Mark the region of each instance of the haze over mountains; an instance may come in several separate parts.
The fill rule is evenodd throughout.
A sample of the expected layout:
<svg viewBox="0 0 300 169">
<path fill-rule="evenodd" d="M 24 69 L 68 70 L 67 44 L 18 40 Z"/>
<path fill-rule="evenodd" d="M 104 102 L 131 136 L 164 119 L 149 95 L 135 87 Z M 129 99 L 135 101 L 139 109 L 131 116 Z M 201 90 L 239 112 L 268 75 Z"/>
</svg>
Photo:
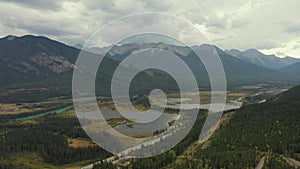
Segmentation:
<svg viewBox="0 0 300 169">
<path fill-rule="evenodd" d="M 296 62 L 298 63 L 295 63 L 280 69 L 278 71 L 288 76 L 292 76 L 296 78 L 297 76 L 299 79 L 300 67 L 300 62 Z"/>
<path fill-rule="evenodd" d="M 281 58 L 274 55 L 266 55 L 262 53 L 255 49 L 249 49 L 244 51 L 240 51 L 236 49 L 233 49 L 229 50 L 225 50 L 226 53 L 231 55 L 235 57 L 254 64 L 270 69 L 277 70 L 275 69 L 280 69 L 282 68 L 298 62 L 300 61 L 300 59 L 295 58 L 287 56 L 288 57 Z"/>
<path fill-rule="evenodd" d="M 50 81 L 59 77 L 63 78 L 65 83 L 66 79 L 71 80 L 71 77 L 75 62 L 80 51 L 79 49 L 64 44 L 45 37 L 37 36 L 27 35 L 22 37 L 8 36 L 0 39 L 0 85 L 5 86 L 15 84 L 21 84 L 45 81 Z M 228 84 L 230 85 L 251 84 L 269 82 L 298 82 L 300 79 L 296 76 L 298 72 L 298 64 L 292 65 L 300 59 L 290 58 L 279 58 L 273 55 L 269 56 L 263 54 L 253 49 L 242 52 L 236 50 L 224 51 L 214 46 L 206 45 L 200 46 L 193 46 L 193 50 L 198 50 L 204 54 L 209 48 L 214 47 L 218 53 L 223 64 Z M 191 69 L 197 79 L 199 85 L 207 86 L 209 81 L 205 67 L 196 55 L 189 48 L 158 43 L 151 44 L 127 44 L 119 46 L 114 46 L 111 51 L 107 54 L 104 69 L 108 75 L 105 79 L 111 77 L 114 70 L 120 61 L 135 52 L 141 49 L 152 48 L 164 49 L 180 57 Z M 140 76 L 146 76 L 151 79 L 149 74 L 146 73 Z M 166 74 L 158 73 L 165 77 Z M 95 49 L 90 51 L 96 52 Z M 291 67 L 283 68 L 290 65 Z M 166 80 L 170 80 L 169 76 Z M 102 50 L 99 47 L 98 51 Z M 141 80 L 146 78 L 141 77 Z M 286 76 L 282 75 L 289 74 Z M 169 85 L 170 83 L 165 83 Z"/>
</svg>

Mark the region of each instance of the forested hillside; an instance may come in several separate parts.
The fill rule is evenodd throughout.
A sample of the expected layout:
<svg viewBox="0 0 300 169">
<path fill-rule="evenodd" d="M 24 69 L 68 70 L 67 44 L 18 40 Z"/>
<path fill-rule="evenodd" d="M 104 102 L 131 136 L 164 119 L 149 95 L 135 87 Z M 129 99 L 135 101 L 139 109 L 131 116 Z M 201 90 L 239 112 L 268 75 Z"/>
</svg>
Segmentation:
<svg viewBox="0 0 300 169">
<path fill-rule="evenodd" d="M 80 126 L 79 121 L 75 118 L 59 117 L 54 114 L 40 118 L 38 123 L 32 124 L 33 123 L 26 124 L 10 122 L 12 123 L 0 123 L 0 131 L 1 135 L 0 142 L 0 169 L 10 169 L 15 168 L 20 169 L 29 168 L 25 165 L 15 164 L 12 159 L 15 156 L 19 155 L 24 156 L 29 153 L 33 153 L 41 157 L 43 162 L 57 166 L 87 160 L 102 160 L 112 155 L 99 147 L 94 145 L 82 147 L 72 147 L 69 145 L 68 138 L 75 138 L 88 139 L 88 137 Z M 36 162 L 36 159 L 31 160 Z"/>
<path fill-rule="evenodd" d="M 300 86 L 296 87 L 291 89 L 265 103 L 261 104 L 247 106 L 235 112 L 235 113 L 228 123 L 222 125 L 220 130 L 214 134 L 210 141 L 208 148 L 198 148 L 192 159 L 188 159 L 179 164 L 173 165 L 170 168 L 230 168 L 254 168 L 262 156 L 268 156 L 266 167 L 273 168 L 290 168 L 284 160 L 280 156 L 291 157 L 297 160 L 300 160 L 300 128 L 299 124 L 300 114 Z"/>
<path fill-rule="evenodd" d="M 199 147 L 192 152 L 192 156 L 181 157 L 178 160 L 178 156 L 182 155 L 184 149 L 188 148 L 192 143 L 198 139 L 199 129 L 202 125 L 196 125 L 184 141 L 173 149 L 159 156 L 150 158 L 142 159 L 132 160 L 129 165 L 123 168 L 142 169 L 147 169 L 149 168 L 158 169 L 162 168 L 167 169 L 180 169 L 184 168 L 197 169 L 221 168 L 226 169 L 254 168 L 262 157 L 266 155 L 266 159 L 264 167 L 267 169 L 279 168 L 277 169 L 293 169 L 282 157 L 289 157 L 300 160 L 300 128 L 299 124 L 300 112 L 300 86 L 297 86 L 271 99 L 265 103 L 252 105 L 247 106 L 234 112 L 229 121 L 222 123 L 219 130 L 205 143 L 196 147 Z M 94 167 L 95 169 L 104 168 L 114 168 L 116 167 L 108 164 L 99 164 Z M 197 122 L 200 124 L 204 117 L 199 116 Z"/>
</svg>

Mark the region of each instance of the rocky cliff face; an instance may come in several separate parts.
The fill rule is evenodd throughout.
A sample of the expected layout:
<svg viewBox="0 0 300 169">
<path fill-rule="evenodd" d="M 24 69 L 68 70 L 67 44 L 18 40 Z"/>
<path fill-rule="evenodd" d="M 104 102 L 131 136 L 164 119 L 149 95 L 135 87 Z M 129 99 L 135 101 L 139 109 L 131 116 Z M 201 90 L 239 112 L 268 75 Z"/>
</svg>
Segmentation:
<svg viewBox="0 0 300 169">
<path fill-rule="evenodd" d="M 2 68 L 0 68 L 0 76 L 2 71 L 15 74 L 19 74 L 19 76 L 24 78 L 33 77 L 56 74 L 61 74 L 71 72 L 74 66 L 75 58 L 76 60 L 79 50 L 60 43 L 49 39 L 44 37 L 28 36 L 18 37 L 9 35 L 7 37 L 0 39 L 0 64 Z M 9 76 L 6 72 L 5 76 Z"/>
<path fill-rule="evenodd" d="M 33 63 L 41 67 L 48 69 L 52 72 L 56 74 L 65 73 L 70 71 L 73 69 L 74 65 L 68 61 L 63 58 L 63 56 L 53 56 L 49 55 L 46 53 L 42 53 L 38 54 L 29 58 Z"/>
</svg>

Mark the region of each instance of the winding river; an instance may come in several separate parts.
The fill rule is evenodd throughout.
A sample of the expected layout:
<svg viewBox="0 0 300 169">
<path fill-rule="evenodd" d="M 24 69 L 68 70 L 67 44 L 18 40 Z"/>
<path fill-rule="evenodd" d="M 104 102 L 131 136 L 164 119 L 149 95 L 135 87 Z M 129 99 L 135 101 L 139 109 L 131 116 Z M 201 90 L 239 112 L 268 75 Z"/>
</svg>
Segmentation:
<svg viewBox="0 0 300 169">
<path fill-rule="evenodd" d="M 46 115 L 53 114 L 57 114 L 65 112 L 68 110 L 72 109 L 74 106 L 72 105 L 70 106 L 69 106 L 62 108 L 50 111 L 49 111 L 42 113 L 30 116 L 19 118 L 16 119 L 16 121 L 32 120 L 33 119 L 39 118 Z"/>
</svg>

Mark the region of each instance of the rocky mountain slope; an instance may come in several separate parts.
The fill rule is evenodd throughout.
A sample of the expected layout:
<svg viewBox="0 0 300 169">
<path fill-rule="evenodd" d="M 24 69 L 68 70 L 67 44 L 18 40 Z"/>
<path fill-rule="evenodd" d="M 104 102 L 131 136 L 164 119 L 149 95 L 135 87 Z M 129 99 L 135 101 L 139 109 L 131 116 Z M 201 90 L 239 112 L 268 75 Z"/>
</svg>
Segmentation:
<svg viewBox="0 0 300 169">
<path fill-rule="evenodd" d="M 236 49 L 233 49 L 229 50 L 225 50 L 226 53 L 243 60 L 266 68 L 275 70 L 278 69 L 282 68 L 300 61 L 300 59 L 295 58 L 286 56 L 288 57 L 281 58 L 274 55 L 266 55 L 262 53 L 255 49 L 249 49 L 245 51 L 240 51 Z"/>
</svg>

